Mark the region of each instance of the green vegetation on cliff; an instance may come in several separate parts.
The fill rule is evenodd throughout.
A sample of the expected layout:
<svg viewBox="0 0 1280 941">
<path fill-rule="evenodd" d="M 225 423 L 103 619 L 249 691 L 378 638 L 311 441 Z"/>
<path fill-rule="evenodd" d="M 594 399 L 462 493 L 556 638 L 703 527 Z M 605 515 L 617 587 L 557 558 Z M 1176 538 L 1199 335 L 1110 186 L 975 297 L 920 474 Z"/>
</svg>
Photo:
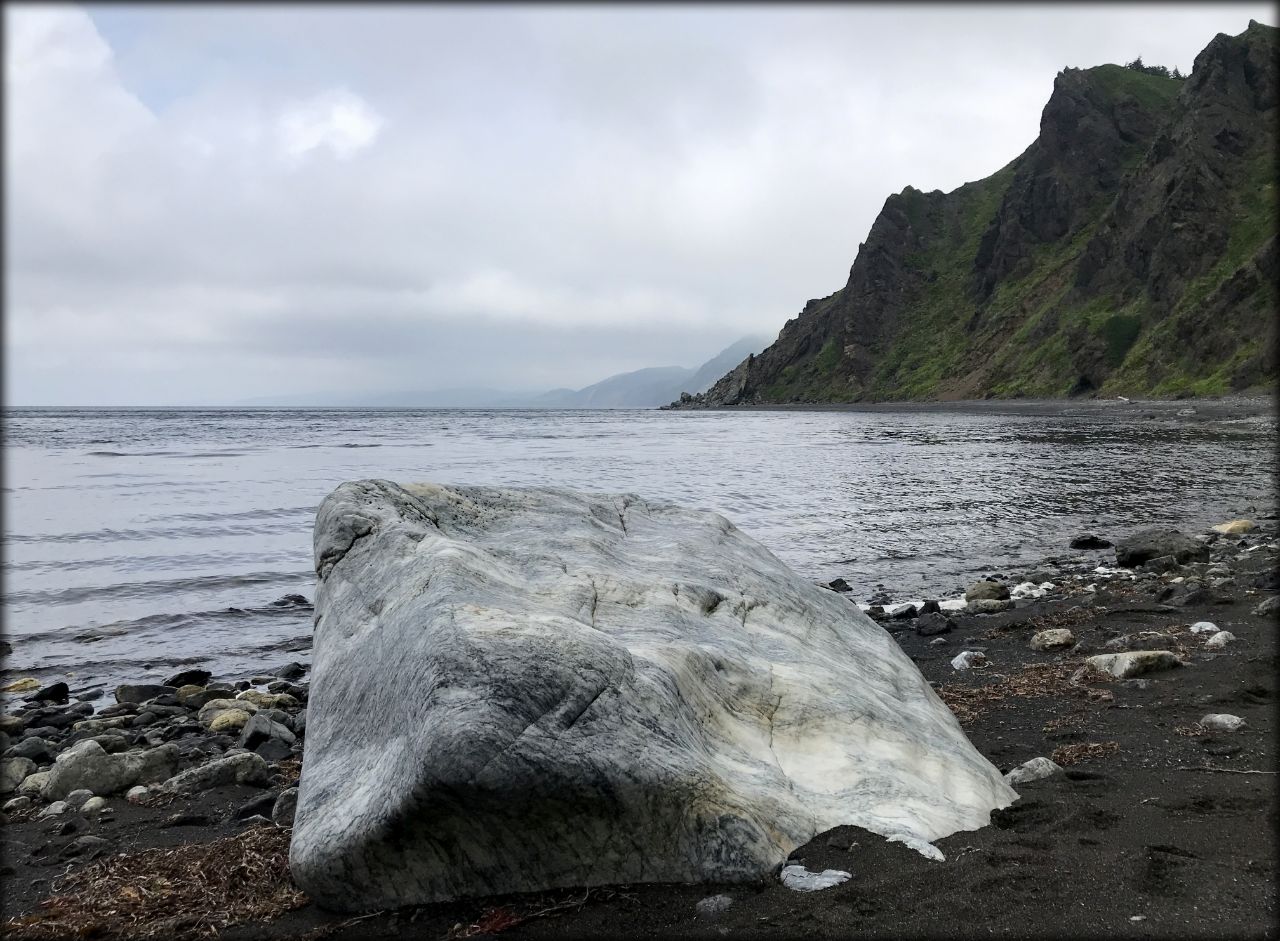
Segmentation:
<svg viewBox="0 0 1280 941">
<path fill-rule="evenodd" d="M 1277 172 L 1275 163 L 1276 29 L 1253 23 L 1240 37 L 1218 36 L 1198 57 L 1192 74 L 1183 80 L 1156 68 L 1112 65 L 1061 72 L 1042 116 L 1040 136 L 1023 154 L 995 174 L 946 194 L 908 189 L 888 199 L 856 258 L 845 288 L 808 306 L 784 327 L 776 343 L 719 381 L 696 405 L 1020 396 L 1213 394 L 1258 387 L 1275 380 Z"/>
</svg>

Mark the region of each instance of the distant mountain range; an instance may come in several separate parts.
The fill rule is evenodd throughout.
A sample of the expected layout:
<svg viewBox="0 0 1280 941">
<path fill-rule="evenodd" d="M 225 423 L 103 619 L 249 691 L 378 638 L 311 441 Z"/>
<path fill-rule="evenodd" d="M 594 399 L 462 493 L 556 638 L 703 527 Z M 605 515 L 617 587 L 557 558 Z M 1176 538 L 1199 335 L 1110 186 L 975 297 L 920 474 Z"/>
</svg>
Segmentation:
<svg viewBox="0 0 1280 941">
<path fill-rule="evenodd" d="M 613 376 L 578 390 L 563 388 L 540 393 L 524 393 L 484 388 L 455 388 L 409 391 L 361 396 L 317 394 L 262 397 L 243 401 L 237 404 L 252 406 L 318 407 L 333 406 L 361 407 L 514 408 L 653 408 L 678 399 L 682 393 L 698 394 L 705 391 L 749 356 L 758 353 L 770 344 L 770 338 L 750 335 L 741 339 L 698 367 L 667 366 L 646 368 Z"/>
<path fill-rule="evenodd" d="M 1059 72 L 1041 118 L 1039 138 L 1001 171 L 946 194 L 908 188 L 888 199 L 858 252 L 843 288 L 805 305 L 768 349 L 733 368 L 706 393 L 678 407 L 716 407 L 757 404 L 1116 395 L 1177 397 L 1272 389 L 1277 377 L 1277 97 L 1277 29 L 1253 21 L 1237 36 L 1218 34 L 1198 56 L 1187 79 L 1136 62 Z"/>
</svg>

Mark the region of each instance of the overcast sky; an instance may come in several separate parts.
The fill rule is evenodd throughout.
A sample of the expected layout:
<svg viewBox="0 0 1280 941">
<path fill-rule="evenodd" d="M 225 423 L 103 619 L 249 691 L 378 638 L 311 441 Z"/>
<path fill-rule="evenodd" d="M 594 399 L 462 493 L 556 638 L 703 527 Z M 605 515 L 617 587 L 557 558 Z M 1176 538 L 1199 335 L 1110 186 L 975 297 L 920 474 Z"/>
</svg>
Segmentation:
<svg viewBox="0 0 1280 941">
<path fill-rule="evenodd" d="M 515 390 L 585 385 L 620 371 L 654 365 L 695 365 L 747 333 L 773 334 L 809 300 L 837 290 L 885 197 L 906 187 L 948 190 L 996 171 L 1032 142 L 1057 70 L 1142 58 L 1185 71 L 1216 32 L 1241 33 L 1251 18 L 1275 23 L 1271 4 L 988 6 L 385 6 L 53 6 L 5 4 L 5 396 L 8 404 L 210 404 L 278 394 L 484 386 Z"/>
</svg>

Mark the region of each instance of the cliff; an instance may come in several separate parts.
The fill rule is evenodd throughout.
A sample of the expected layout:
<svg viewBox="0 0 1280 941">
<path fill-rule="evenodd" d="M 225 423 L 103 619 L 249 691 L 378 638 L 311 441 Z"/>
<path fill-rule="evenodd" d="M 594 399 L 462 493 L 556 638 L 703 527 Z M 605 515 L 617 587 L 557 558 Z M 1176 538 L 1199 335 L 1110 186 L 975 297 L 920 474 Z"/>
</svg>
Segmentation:
<svg viewBox="0 0 1280 941">
<path fill-rule="evenodd" d="M 747 359 L 683 408 L 749 404 L 1109 394 L 1142 395 L 1215 394 L 1257 388 L 1276 379 L 1276 29 L 1253 22 L 1240 36 L 1219 35 L 1197 56 L 1191 76 L 1182 81 L 1114 65 L 1061 71 L 1042 114 L 1039 136 L 1020 156 L 991 176 L 947 193 L 908 189 L 889 197 L 858 252 L 843 289 L 808 303 L 762 354 Z"/>
</svg>

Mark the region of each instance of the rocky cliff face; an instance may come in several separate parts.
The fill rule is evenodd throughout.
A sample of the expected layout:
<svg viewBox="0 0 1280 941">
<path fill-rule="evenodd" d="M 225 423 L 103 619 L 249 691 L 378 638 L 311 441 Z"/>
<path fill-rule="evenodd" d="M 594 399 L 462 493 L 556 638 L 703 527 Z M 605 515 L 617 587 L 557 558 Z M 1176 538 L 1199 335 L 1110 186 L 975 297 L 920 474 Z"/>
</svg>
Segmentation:
<svg viewBox="0 0 1280 941">
<path fill-rule="evenodd" d="M 686 407 L 799 402 L 1068 395 L 1090 393 L 1153 395 L 1212 394 L 1257 387 L 1274 380 L 1277 295 L 1275 152 L 1277 29 L 1252 22 L 1241 36 L 1218 35 L 1200 55 L 1185 82 L 1111 65 L 1060 72 L 1042 116 L 1039 136 L 1023 154 L 992 176 L 945 194 L 908 189 L 889 197 L 854 260 L 846 286 L 828 297 L 810 301 L 761 355 L 750 357 Z"/>
</svg>

